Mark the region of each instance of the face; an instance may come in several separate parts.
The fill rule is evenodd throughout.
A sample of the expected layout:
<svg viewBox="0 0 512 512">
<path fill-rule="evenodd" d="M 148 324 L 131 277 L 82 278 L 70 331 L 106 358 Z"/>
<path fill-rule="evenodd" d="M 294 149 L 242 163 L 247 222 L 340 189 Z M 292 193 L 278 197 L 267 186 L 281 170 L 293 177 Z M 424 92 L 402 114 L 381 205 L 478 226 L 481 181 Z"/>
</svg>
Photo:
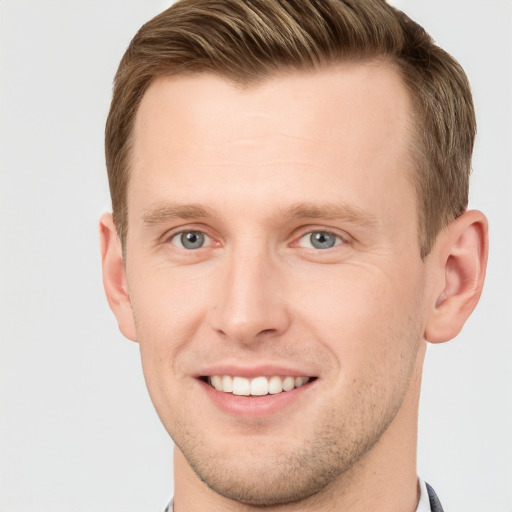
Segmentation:
<svg viewBox="0 0 512 512">
<path fill-rule="evenodd" d="M 382 63 L 343 65 L 312 74 L 300 73 L 278 76 L 254 87 L 240 89 L 223 79 L 208 75 L 159 79 L 147 90 L 137 115 L 128 198 L 128 233 L 126 251 L 127 287 L 147 385 L 158 414 L 182 454 L 199 478 L 221 495 L 252 504 L 282 503 L 304 498 L 346 478 L 371 455 L 407 413 L 412 376 L 419 366 L 425 321 L 425 285 L 429 271 L 419 254 L 416 204 L 409 155 L 411 123 L 408 95 L 396 71 Z"/>
</svg>

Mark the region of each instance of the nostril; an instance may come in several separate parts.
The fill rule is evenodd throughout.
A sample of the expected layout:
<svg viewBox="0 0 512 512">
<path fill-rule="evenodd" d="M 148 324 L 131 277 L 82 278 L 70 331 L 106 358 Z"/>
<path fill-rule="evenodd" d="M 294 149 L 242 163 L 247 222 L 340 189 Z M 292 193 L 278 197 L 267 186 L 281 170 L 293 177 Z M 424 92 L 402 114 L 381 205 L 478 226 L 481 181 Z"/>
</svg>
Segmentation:
<svg viewBox="0 0 512 512">
<path fill-rule="evenodd" d="M 258 333 L 258 336 L 261 336 L 275 334 L 277 332 L 276 329 L 264 329 Z"/>
</svg>

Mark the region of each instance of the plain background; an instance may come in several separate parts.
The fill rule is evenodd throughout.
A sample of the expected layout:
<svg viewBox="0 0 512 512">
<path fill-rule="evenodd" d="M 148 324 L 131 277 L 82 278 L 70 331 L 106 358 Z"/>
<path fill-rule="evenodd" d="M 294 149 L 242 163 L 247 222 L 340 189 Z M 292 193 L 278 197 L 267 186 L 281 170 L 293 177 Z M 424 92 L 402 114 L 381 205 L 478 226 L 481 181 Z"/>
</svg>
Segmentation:
<svg viewBox="0 0 512 512">
<path fill-rule="evenodd" d="M 105 301 L 101 282 L 97 227 L 99 215 L 110 208 L 103 154 L 103 132 L 114 72 L 127 44 L 142 23 L 169 5 L 161 0 L 91 0 L 84 2 L 64 0 L 0 0 L 0 167 L 0 330 L 0 512 L 121 512 L 162 511 L 172 494 L 172 445 L 151 406 L 141 372 L 137 345 L 123 339 Z M 512 512 L 512 204 L 512 3 L 508 0 L 395 0 L 397 5 L 426 27 L 436 40 L 460 61 L 472 81 L 479 124 L 470 205 L 486 212 L 491 223 L 491 250 L 487 282 L 480 304 L 461 334 L 455 341 L 428 348 L 419 426 L 419 473 L 435 487 L 447 512 Z"/>
</svg>

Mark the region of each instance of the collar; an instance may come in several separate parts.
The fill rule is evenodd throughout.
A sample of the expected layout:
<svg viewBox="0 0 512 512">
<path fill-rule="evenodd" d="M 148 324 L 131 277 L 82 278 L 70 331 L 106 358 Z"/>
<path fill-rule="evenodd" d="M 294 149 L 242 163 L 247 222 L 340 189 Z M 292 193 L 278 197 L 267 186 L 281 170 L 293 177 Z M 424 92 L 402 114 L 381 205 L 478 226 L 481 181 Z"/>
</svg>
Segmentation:
<svg viewBox="0 0 512 512">
<path fill-rule="evenodd" d="M 418 485 L 420 493 L 420 496 L 417 507 L 415 512 L 431 512 L 430 501 L 425 481 L 418 477 Z"/>
</svg>

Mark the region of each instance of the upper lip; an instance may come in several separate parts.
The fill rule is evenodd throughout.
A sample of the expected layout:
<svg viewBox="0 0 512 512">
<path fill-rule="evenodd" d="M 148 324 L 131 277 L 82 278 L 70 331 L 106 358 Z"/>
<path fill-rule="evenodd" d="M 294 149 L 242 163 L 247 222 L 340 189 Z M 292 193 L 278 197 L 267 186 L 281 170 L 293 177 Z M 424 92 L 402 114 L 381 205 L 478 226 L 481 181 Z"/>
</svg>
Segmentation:
<svg viewBox="0 0 512 512">
<path fill-rule="evenodd" d="M 316 377 L 315 373 L 301 369 L 283 365 L 277 365 L 273 364 L 269 365 L 253 365 L 249 366 L 228 364 L 217 364 L 203 368 L 197 373 L 196 377 L 204 377 L 217 375 L 224 376 L 222 375 L 238 376 L 248 378 L 253 378 L 263 376 L 267 377 L 278 376 L 287 377 L 285 376 L 302 377 Z"/>
</svg>

